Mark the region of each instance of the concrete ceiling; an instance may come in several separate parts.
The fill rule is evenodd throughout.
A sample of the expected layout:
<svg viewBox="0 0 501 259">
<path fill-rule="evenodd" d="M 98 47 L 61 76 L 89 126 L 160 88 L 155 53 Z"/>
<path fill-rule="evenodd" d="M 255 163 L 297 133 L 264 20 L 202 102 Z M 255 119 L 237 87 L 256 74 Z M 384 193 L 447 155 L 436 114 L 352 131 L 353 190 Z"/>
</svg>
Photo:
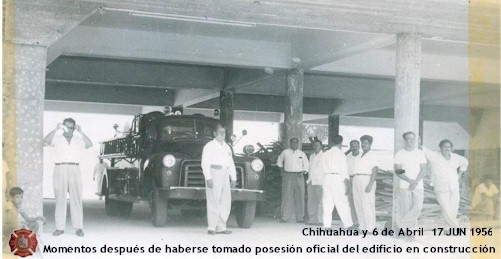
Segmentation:
<svg viewBox="0 0 501 259">
<path fill-rule="evenodd" d="M 305 68 L 305 96 L 309 103 L 330 103 L 323 109 L 312 109 L 320 113 L 355 114 L 393 108 L 396 32 L 417 32 L 422 34 L 422 104 L 468 107 L 471 94 L 491 96 L 499 87 L 495 78 L 487 78 L 476 83 L 483 86 L 478 92 L 469 92 L 469 58 L 477 58 L 494 64 L 493 51 L 499 49 L 499 42 L 483 41 L 479 52 L 468 49 L 468 25 L 475 27 L 477 23 L 468 20 L 468 7 L 466 2 L 456 1 L 383 1 L 377 4 L 367 1 L 353 2 L 344 0 L 334 3 L 327 1 L 304 2 L 287 0 L 274 2 L 262 1 L 247 2 L 235 0 L 232 7 L 208 3 L 202 7 L 199 2 L 189 4 L 178 1 L 133 3 L 133 1 L 77 1 L 86 4 L 78 10 L 84 12 L 96 4 L 102 7 L 91 12 L 61 38 L 51 43 L 48 49 L 47 99 L 64 99 L 64 92 L 106 89 L 103 95 L 110 96 L 115 89 L 130 89 L 131 95 L 122 95 L 122 101 L 109 98 L 117 102 L 128 102 L 129 98 L 135 99 L 141 91 L 151 91 L 152 95 L 132 102 L 139 104 L 151 102 L 159 104 L 212 107 L 221 89 L 234 90 L 243 103 L 247 100 L 255 100 L 254 105 L 267 102 L 280 102 L 285 92 L 285 71 L 298 67 Z M 35 7 L 25 0 L 19 5 L 28 12 Z M 48 7 L 53 1 L 45 0 L 39 3 L 48 12 Z M 219 21 L 224 24 L 212 24 L 195 20 Z M 64 3 L 59 3 L 57 9 L 64 14 Z M 242 109 L 254 109 L 249 105 L 242 105 Z M 477 106 L 487 107 L 492 104 L 482 103 Z M 233 12 L 242 11 L 239 16 Z"/>
</svg>

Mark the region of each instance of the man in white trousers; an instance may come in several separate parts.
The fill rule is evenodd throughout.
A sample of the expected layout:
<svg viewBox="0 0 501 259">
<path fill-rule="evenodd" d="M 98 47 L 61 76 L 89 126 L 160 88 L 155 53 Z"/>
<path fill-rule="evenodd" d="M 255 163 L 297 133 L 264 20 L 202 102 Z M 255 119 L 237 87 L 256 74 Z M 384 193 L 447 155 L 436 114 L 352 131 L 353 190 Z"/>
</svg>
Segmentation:
<svg viewBox="0 0 501 259">
<path fill-rule="evenodd" d="M 463 173 L 467 170 L 468 164 L 468 160 L 460 155 L 453 153 L 453 145 L 450 140 L 444 139 L 439 144 L 440 152 L 435 152 L 430 150 L 423 146 L 422 149 L 431 165 L 431 170 L 434 187 L 438 203 L 440 204 L 442 216 L 446 220 L 448 227 L 459 227 L 459 223 L 457 217 L 460 199 L 459 184 L 459 180 Z"/>
<path fill-rule="evenodd" d="M 95 193 L 99 196 L 99 200 L 102 200 L 103 195 L 102 194 L 102 185 L 103 175 L 107 168 L 108 170 L 109 166 L 106 162 L 104 162 L 102 158 L 99 158 L 99 162 L 95 167 L 94 169 L 93 180 L 96 181 L 97 192 Z"/>
<path fill-rule="evenodd" d="M 352 189 L 355 208 L 359 223 L 359 228 L 362 230 L 368 230 L 372 231 L 376 226 L 375 196 L 376 184 L 376 176 L 378 172 L 378 167 L 381 162 L 371 149 L 373 139 L 370 135 L 365 135 L 360 138 L 362 149 L 363 151 L 358 161 L 355 165 L 353 183 Z"/>
<path fill-rule="evenodd" d="M 232 151 L 229 145 L 225 142 L 226 130 L 221 124 L 217 124 L 214 133 L 215 138 L 204 146 L 201 161 L 203 172 L 206 182 L 206 195 L 207 207 L 208 229 L 208 234 L 212 235 L 219 234 L 231 234 L 231 231 L 226 229 L 226 223 L 231 211 L 231 188 L 234 188 L 236 184 L 236 169 L 234 164 Z"/>
<path fill-rule="evenodd" d="M 67 195 L 69 192 L 70 200 L 70 208 L 72 224 L 76 231 L 77 236 L 81 237 L 84 236 L 83 227 L 82 187 L 82 180 L 79 165 L 83 150 L 92 147 L 92 142 L 75 122 L 72 118 L 67 118 L 44 138 L 44 143 L 51 146 L 55 149 L 54 160 L 55 165 L 54 167 L 53 182 L 56 202 L 55 215 L 56 230 L 52 235 L 58 236 L 64 233 L 66 222 L 67 200 Z M 57 136 L 56 133 L 62 129 L 63 134 Z M 80 136 L 73 134 L 76 129 Z"/>
<path fill-rule="evenodd" d="M 323 154 L 322 147 L 322 142 L 318 139 L 313 142 L 313 146 L 314 152 L 310 156 L 309 162 L 310 164 L 310 171 L 308 175 L 307 184 L 307 193 L 308 195 L 307 200 L 308 220 L 307 225 L 320 225 L 322 221 L 322 190 L 323 178 L 324 176 L 322 158 Z"/>
<path fill-rule="evenodd" d="M 333 146 L 323 154 L 322 159 L 324 175 L 323 184 L 323 224 L 324 228 L 331 228 L 332 220 L 332 213 L 334 208 L 336 208 L 344 227 L 348 228 L 353 225 L 348 198 L 348 194 L 350 190 L 349 179 L 346 158 L 345 154 L 341 150 L 343 137 L 338 135 L 333 137 Z"/>
<path fill-rule="evenodd" d="M 415 227 L 423 206 L 424 193 L 423 180 L 425 170 L 427 162 L 423 151 L 417 148 L 416 143 L 416 135 L 412 132 L 405 132 L 402 137 L 405 141 L 405 148 L 400 150 L 395 154 L 394 167 L 396 174 L 400 179 L 396 193 L 399 206 L 398 215 L 396 222 L 398 228 L 409 229 Z"/>
</svg>

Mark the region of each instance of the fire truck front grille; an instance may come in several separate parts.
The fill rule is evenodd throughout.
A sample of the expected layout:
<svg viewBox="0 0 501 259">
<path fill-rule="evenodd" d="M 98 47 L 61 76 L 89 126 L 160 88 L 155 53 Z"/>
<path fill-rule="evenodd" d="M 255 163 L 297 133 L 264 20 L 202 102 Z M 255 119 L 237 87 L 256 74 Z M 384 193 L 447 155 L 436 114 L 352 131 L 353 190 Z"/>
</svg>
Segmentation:
<svg viewBox="0 0 501 259">
<path fill-rule="evenodd" d="M 180 186 L 191 187 L 205 187 L 205 180 L 201 166 L 200 161 L 190 161 L 184 163 L 182 169 L 180 181 Z M 244 165 L 236 164 L 236 173 L 237 179 L 236 188 L 242 188 L 244 185 Z"/>
</svg>

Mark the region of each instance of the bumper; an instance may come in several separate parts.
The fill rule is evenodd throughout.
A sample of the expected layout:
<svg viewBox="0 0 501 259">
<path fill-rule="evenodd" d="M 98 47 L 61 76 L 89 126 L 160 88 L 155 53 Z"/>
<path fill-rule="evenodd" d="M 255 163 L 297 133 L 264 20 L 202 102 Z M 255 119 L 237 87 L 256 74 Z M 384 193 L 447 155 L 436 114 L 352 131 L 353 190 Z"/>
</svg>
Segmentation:
<svg viewBox="0 0 501 259">
<path fill-rule="evenodd" d="M 205 187 L 169 187 L 171 188 L 160 189 L 165 192 L 168 199 L 176 199 L 199 200 L 206 200 L 206 192 Z M 231 189 L 231 193 L 232 201 L 261 201 L 265 200 L 265 196 L 264 191 L 260 190 L 238 189 Z"/>
</svg>

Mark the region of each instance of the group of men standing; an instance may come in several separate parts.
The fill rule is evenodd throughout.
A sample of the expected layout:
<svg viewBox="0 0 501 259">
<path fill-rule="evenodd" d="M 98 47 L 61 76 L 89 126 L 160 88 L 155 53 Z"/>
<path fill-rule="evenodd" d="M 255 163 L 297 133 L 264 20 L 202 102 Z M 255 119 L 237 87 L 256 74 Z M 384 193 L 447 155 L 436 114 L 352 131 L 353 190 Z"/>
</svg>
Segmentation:
<svg viewBox="0 0 501 259">
<path fill-rule="evenodd" d="M 363 135 L 359 140 L 351 140 L 349 149 L 345 154 L 341 151 L 343 140 L 343 136 L 334 136 L 330 148 L 324 149 L 321 141 L 315 140 L 313 144 L 313 152 L 308 159 L 305 153 L 299 149 L 299 140 L 295 138 L 290 139 L 290 147 L 282 152 L 278 158 L 277 165 L 283 174 L 282 191 L 281 223 L 286 223 L 293 219 L 298 223 L 304 223 L 304 206 L 305 187 L 304 176 L 307 175 L 306 186 L 308 197 L 307 203 L 308 219 L 307 225 L 320 225 L 326 228 L 331 227 L 333 209 L 336 208 L 344 228 L 358 228 L 362 230 L 373 230 L 376 226 L 375 194 L 377 174 L 383 172 L 380 168 L 381 160 L 371 149 L 373 138 L 368 135 Z M 431 177 L 438 203 L 440 204 L 443 217 L 449 227 L 459 227 L 457 216 L 459 204 L 459 179 L 468 166 L 468 161 L 463 157 L 453 153 L 453 146 L 450 140 L 442 140 L 439 144 L 440 152 L 433 152 L 425 147 L 419 148 L 419 141 L 414 132 L 408 132 L 402 135 L 406 145 L 395 154 L 394 165 L 395 172 L 398 177 L 396 194 L 398 205 L 396 223 L 398 228 L 412 228 L 416 225 L 423 206 L 424 193 L 423 180 L 427 163 L 431 164 Z"/>
</svg>

